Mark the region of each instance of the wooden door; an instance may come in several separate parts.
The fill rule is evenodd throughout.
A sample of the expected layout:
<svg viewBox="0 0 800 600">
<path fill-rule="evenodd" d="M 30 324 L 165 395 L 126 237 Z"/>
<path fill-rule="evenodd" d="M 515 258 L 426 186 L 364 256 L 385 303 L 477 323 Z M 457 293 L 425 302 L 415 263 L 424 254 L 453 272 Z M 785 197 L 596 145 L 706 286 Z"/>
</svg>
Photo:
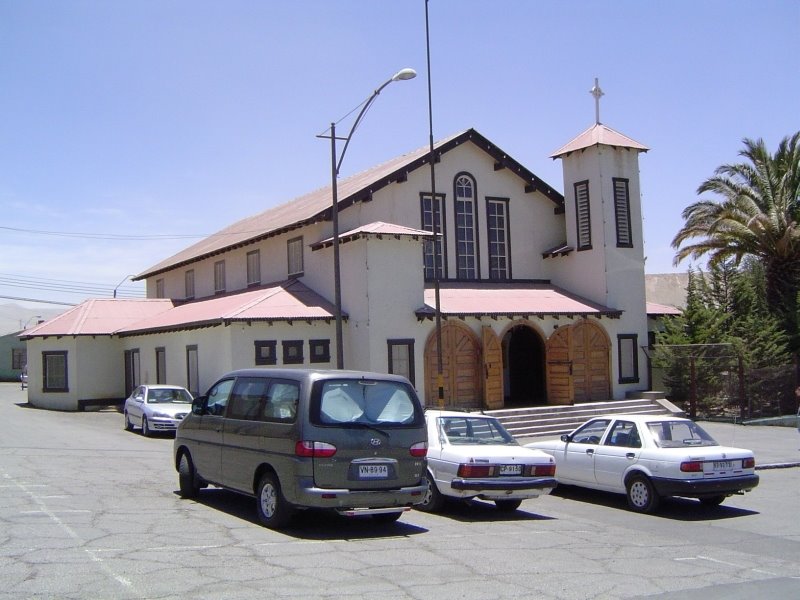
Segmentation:
<svg viewBox="0 0 800 600">
<path fill-rule="evenodd" d="M 557 329 L 546 343 L 547 383 L 548 404 L 567 405 L 573 403 L 573 365 L 571 348 L 572 328 L 568 326 Z"/>
<path fill-rule="evenodd" d="M 478 340 L 466 326 L 457 322 L 449 322 L 442 325 L 442 373 L 445 407 L 460 408 L 480 408 L 482 399 L 481 353 Z M 438 406 L 437 361 L 437 342 L 436 333 L 434 330 L 427 340 L 425 352 L 426 375 L 425 380 L 426 406 Z"/>
<path fill-rule="evenodd" d="M 502 350 L 500 340 L 491 327 L 485 326 L 482 329 L 483 355 L 484 390 L 484 407 L 491 409 L 501 409 L 504 405 L 503 371 Z"/>
<path fill-rule="evenodd" d="M 585 320 L 573 325 L 573 371 L 574 403 L 606 401 L 610 399 L 610 346 L 607 336 L 601 327 L 590 321 Z"/>
</svg>

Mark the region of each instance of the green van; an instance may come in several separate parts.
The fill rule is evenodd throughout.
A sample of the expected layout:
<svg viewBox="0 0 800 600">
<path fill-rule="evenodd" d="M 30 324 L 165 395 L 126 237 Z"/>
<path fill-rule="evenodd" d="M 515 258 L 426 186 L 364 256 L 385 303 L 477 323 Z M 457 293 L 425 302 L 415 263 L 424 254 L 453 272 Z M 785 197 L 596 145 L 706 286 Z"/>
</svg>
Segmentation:
<svg viewBox="0 0 800 600">
<path fill-rule="evenodd" d="M 269 528 L 284 527 L 298 510 L 310 508 L 333 509 L 346 516 L 366 515 L 383 522 L 392 522 L 424 498 L 427 445 L 424 412 L 412 386 L 404 377 L 357 371 L 259 368 L 234 371 L 224 376 L 193 402 L 192 409 L 177 428 L 174 444 L 174 457 L 182 498 L 194 497 L 209 484 L 256 497 L 259 521 Z"/>
</svg>

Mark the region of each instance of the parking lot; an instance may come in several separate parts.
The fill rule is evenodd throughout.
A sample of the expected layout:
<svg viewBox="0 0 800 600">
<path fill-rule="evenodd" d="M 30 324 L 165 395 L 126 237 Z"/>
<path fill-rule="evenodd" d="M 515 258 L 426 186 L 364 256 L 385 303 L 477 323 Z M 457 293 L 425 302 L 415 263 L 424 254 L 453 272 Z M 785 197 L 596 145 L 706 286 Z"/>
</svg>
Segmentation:
<svg viewBox="0 0 800 600">
<path fill-rule="evenodd" d="M 563 488 L 546 497 L 525 501 L 516 515 L 499 514 L 491 504 L 451 505 L 443 514 L 406 513 L 396 525 L 378 525 L 368 519 L 354 521 L 325 514 L 304 514 L 288 531 L 275 532 L 257 525 L 253 500 L 210 488 L 196 502 L 179 499 L 170 436 L 148 438 L 124 431 L 122 415 L 112 409 L 82 413 L 62 413 L 31 409 L 18 384 L 0 384 L 0 582 L 0 598 L 252 598 L 267 595 L 279 598 L 396 598 L 400 599 L 511 598 L 684 598 L 686 593 L 711 598 L 800 597 L 800 521 L 797 517 L 800 467 L 760 470 L 761 485 L 750 494 L 731 498 L 714 510 L 700 510 L 697 501 L 667 501 L 656 516 L 628 512 L 624 497 Z M 794 444 L 787 454 L 797 457 L 800 438 L 796 430 L 781 431 L 781 443 Z"/>
</svg>

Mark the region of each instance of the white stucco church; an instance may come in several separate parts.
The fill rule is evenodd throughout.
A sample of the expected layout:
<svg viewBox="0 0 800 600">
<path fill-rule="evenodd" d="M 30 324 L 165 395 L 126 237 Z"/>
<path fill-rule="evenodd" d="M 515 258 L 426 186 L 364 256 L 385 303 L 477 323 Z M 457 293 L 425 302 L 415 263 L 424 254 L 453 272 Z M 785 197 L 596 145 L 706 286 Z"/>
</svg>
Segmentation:
<svg viewBox="0 0 800 600">
<path fill-rule="evenodd" d="M 473 128 L 435 143 L 435 196 L 432 192 L 429 146 L 409 153 L 338 182 L 338 211 L 341 282 L 342 348 L 345 368 L 405 374 L 427 402 L 456 407 L 490 409 L 550 404 L 568 404 L 615 399 L 648 387 L 643 348 L 648 342 L 648 312 L 645 299 L 644 260 L 638 158 L 647 147 L 597 121 L 551 155 L 563 164 L 563 193 L 557 191 Z M 147 300 L 93 299 L 21 334 L 28 344 L 29 401 L 36 406 L 66 410 L 123 397 L 141 383 L 173 383 L 200 394 L 228 370 L 264 365 L 336 368 L 336 322 L 331 188 L 326 187 L 233 224 L 140 273 L 135 279 L 146 280 Z"/>
</svg>

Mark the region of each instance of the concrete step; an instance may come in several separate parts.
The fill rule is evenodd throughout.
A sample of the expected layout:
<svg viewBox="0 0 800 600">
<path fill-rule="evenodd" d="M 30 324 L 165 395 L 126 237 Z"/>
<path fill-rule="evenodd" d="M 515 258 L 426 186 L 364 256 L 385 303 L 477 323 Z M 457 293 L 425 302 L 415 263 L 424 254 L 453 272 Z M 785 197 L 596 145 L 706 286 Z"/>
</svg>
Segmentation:
<svg viewBox="0 0 800 600">
<path fill-rule="evenodd" d="M 555 437 L 573 430 L 589 419 L 599 415 L 627 414 L 680 415 L 681 411 L 666 401 L 656 397 L 634 398 L 615 401 L 569 405 L 531 407 L 516 409 L 503 409 L 485 412 L 498 418 L 515 438 L 543 436 Z"/>
</svg>

